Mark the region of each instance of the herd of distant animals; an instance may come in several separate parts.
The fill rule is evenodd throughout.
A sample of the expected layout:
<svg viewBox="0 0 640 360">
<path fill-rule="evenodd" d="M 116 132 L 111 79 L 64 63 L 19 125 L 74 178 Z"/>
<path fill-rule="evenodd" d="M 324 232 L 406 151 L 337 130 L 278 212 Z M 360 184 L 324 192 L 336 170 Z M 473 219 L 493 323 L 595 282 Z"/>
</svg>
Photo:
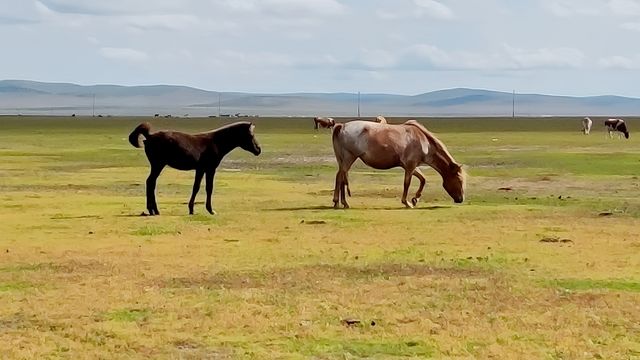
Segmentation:
<svg viewBox="0 0 640 360">
<path fill-rule="evenodd" d="M 426 182 L 419 166 L 428 165 L 438 172 L 443 180 L 442 186 L 455 203 L 463 203 L 465 194 L 466 174 L 462 165 L 456 162 L 442 142 L 422 125 L 415 120 L 409 120 L 401 124 L 389 124 L 383 116 L 377 116 L 375 121 L 354 120 L 340 124 L 330 117 L 317 117 L 313 119 L 315 129 L 324 128 L 331 129 L 334 154 L 338 165 L 333 194 L 334 208 L 339 208 L 339 201 L 345 209 L 350 207 L 345 197 L 351 196 L 348 178 L 348 172 L 355 161 L 360 158 L 367 166 L 377 169 L 404 168 L 403 194 L 400 201 L 408 208 L 414 207 L 419 201 Z M 262 152 L 254 133 L 255 125 L 250 122 L 237 122 L 207 132 L 190 134 L 174 131 L 152 131 L 149 123 L 141 123 L 129 134 L 129 142 L 135 147 L 140 147 L 140 136 L 144 137 L 144 149 L 150 165 L 150 173 L 146 181 L 147 209 L 150 215 L 159 215 L 155 194 L 157 178 L 166 166 L 185 171 L 196 170 L 191 197 L 188 204 L 189 214 L 193 214 L 195 201 L 203 176 L 205 180 L 206 196 L 205 208 L 213 215 L 212 198 L 215 172 L 223 158 L 232 150 L 239 147 L 257 156 Z M 629 138 L 629 131 L 623 119 L 605 119 L 604 124 L 611 139 L 616 132 L 622 137 Z M 411 181 L 414 176 L 421 182 L 410 203 L 407 198 Z M 583 133 L 589 135 L 594 122 L 588 116 L 582 120 Z"/>
<path fill-rule="evenodd" d="M 624 120 L 617 118 L 611 118 L 604 121 L 605 126 L 609 137 L 613 139 L 614 133 L 618 133 L 620 139 L 623 135 L 628 140 L 630 136 L 628 129 Z M 583 132 L 585 135 L 589 135 L 593 124 L 593 122 L 589 117 L 585 117 L 582 121 Z"/>
</svg>

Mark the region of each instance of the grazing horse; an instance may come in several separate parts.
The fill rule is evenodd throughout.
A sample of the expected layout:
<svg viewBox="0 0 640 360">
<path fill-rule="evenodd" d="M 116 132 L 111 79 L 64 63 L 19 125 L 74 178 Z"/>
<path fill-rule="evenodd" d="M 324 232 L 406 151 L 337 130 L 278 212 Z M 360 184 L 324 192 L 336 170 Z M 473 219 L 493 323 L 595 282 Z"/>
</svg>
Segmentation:
<svg viewBox="0 0 640 360">
<path fill-rule="evenodd" d="M 406 207 L 411 208 L 417 204 L 420 198 L 426 182 L 425 178 L 418 166 L 425 164 L 435 169 L 443 177 L 443 187 L 456 203 L 464 202 L 465 173 L 460 164 L 456 163 L 443 143 L 423 126 L 415 120 L 410 120 L 402 124 L 393 125 L 389 124 L 383 124 L 367 121 L 353 121 L 336 125 L 333 131 L 333 147 L 338 165 L 333 196 L 334 208 L 338 208 L 339 197 L 344 208 L 349 208 L 346 198 L 345 191 L 351 196 L 348 181 L 348 172 L 353 163 L 359 158 L 367 165 L 376 169 L 388 169 L 401 166 L 405 171 L 404 178 L 404 188 L 401 201 Z M 412 176 L 418 177 L 420 185 L 410 204 L 407 200 L 407 196 Z"/>
<path fill-rule="evenodd" d="M 329 117 L 325 118 L 326 117 L 316 117 L 312 120 L 314 120 L 314 129 L 318 130 L 320 128 L 333 128 L 335 125 L 335 121 L 333 118 Z"/>
<path fill-rule="evenodd" d="M 592 127 L 593 122 L 592 121 L 589 117 L 585 117 L 582 121 L 583 132 L 585 135 L 589 135 Z"/>
<path fill-rule="evenodd" d="M 609 137 L 611 138 L 613 137 L 613 133 L 616 131 L 620 132 L 619 136 L 621 137 L 623 133 L 625 137 L 628 140 L 630 135 L 624 120 L 615 118 L 611 118 L 613 119 L 609 119 L 605 120 L 604 125 L 606 126 L 608 133 Z"/>
<path fill-rule="evenodd" d="M 150 173 L 146 181 L 147 208 L 150 215 L 159 215 L 155 194 L 156 180 L 166 165 L 179 170 L 195 170 L 195 178 L 191 197 L 188 205 L 190 214 L 194 213 L 195 198 L 199 190 L 202 178 L 206 175 L 206 208 L 210 214 L 215 214 L 211 204 L 215 171 L 225 155 L 237 147 L 241 148 L 257 156 L 261 153 L 261 149 L 254 135 L 255 125 L 249 122 L 237 122 L 211 131 L 195 134 L 189 134 L 173 131 L 160 131 L 151 133 L 151 124 L 143 123 L 136 127 L 129 136 L 129 142 L 135 147 L 140 147 L 139 138 L 141 134 L 144 138 L 144 148 L 151 167 Z"/>
<path fill-rule="evenodd" d="M 377 123 L 386 124 L 388 123 L 385 117 L 380 115 L 376 117 L 376 121 Z"/>
</svg>

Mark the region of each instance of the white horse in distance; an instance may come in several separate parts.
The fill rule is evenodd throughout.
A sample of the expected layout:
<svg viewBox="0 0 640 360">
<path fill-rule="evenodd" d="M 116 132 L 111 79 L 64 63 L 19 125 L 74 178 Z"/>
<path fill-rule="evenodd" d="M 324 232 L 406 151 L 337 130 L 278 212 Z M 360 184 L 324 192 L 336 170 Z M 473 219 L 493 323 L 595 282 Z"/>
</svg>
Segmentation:
<svg viewBox="0 0 640 360">
<path fill-rule="evenodd" d="M 583 132 L 585 135 L 589 135 L 593 124 L 593 121 L 588 117 L 586 117 L 582 120 Z"/>
</svg>

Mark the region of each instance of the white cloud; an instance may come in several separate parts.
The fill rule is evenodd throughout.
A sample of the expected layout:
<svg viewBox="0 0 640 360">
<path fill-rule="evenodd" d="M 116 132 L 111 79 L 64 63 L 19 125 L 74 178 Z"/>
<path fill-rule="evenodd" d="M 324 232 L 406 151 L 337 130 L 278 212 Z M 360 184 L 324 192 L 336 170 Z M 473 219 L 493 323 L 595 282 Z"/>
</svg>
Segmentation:
<svg viewBox="0 0 640 360">
<path fill-rule="evenodd" d="M 363 49 L 361 52 L 361 62 L 365 67 L 374 69 L 385 68 L 389 68 L 393 67 L 397 65 L 397 59 L 394 55 L 387 51 L 379 49 Z"/>
<path fill-rule="evenodd" d="M 148 59 L 148 55 L 144 52 L 138 50 L 127 48 L 104 47 L 99 50 L 101 55 L 105 57 L 110 59 L 131 62 L 143 62 Z"/>
<path fill-rule="evenodd" d="M 638 31 L 640 32 L 640 22 L 628 22 L 620 25 L 620 27 L 627 30 Z"/>
<path fill-rule="evenodd" d="M 635 16 L 640 15 L 640 1 L 636 0 L 609 0 L 608 5 L 613 14 L 621 16 Z"/>
<path fill-rule="evenodd" d="M 377 9 L 375 13 L 378 18 L 385 20 L 396 20 L 402 17 L 403 17 L 400 13 L 392 11 L 380 9 Z"/>
<path fill-rule="evenodd" d="M 454 18 L 454 13 L 450 8 L 443 4 L 435 0 L 414 0 L 414 2 L 418 8 L 418 14 L 428 16 L 433 18 L 442 19 L 446 20 Z"/>
<path fill-rule="evenodd" d="M 640 59 L 637 55 L 635 58 L 630 58 L 628 57 L 615 55 L 599 59 L 598 64 L 601 67 L 607 69 L 635 70 L 640 69 Z"/>
<path fill-rule="evenodd" d="M 530 50 L 512 47 L 508 45 L 504 45 L 505 51 L 509 58 L 515 63 L 518 68 L 526 69 L 537 68 L 576 68 L 582 66 L 585 58 L 585 56 L 579 49 L 562 47 L 558 48 L 543 48 Z"/>
<path fill-rule="evenodd" d="M 423 71 L 451 70 L 466 71 L 489 71 L 547 69 L 557 69 L 578 68 L 583 66 L 585 57 L 581 51 L 571 48 L 556 48 L 522 49 L 504 45 L 501 51 L 493 52 L 480 52 L 464 50 L 446 50 L 430 44 L 423 43 L 410 46 L 391 52 L 383 50 L 365 50 L 361 51 L 356 61 L 351 63 L 351 67 L 358 67 L 364 70 L 378 70 L 385 69 L 392 70 Z M 340 64 L 350 64 L 346 61 L 341 61 Z"/>
<path fill-rule="evenodd" d="M 410 47 L 404 51 L 407 65 L 411 66 L 412 62 L 414 66 L 421 67 L 419 66 L 429 65 L 430 67 L 443 68 L 450 68 L 454 66 L 450 55 L 446 52 L 433 45 L 423 44 L 419 44 Z"/>
<path fill-rule="evenodd" d="M 66 14 L 76 14 L 102 16 L 121 15 L 171 13 L 179 11 L 185 5 L 183 1 L 159 0 L 150 1 L 130 0 L 111 0 L 107 1 L 101 0 L 36 0 L 36 3 L 41 5 L 54 12 Z"/>
<path fill-rule="evenodd" d="M 215 56 L 217 57 L 214 61 L 224 64 L 228 64 L 234 67 L 254 67 L 258 68 L 273 67 L 289 67 L 294 65 L 295 61 L 292 56 L 274 52 L 244 52 L 233 50 L 224 50 Z"/>
<path fill-rule="evenodd" d="M 304 17 L 317 15 L 324 16 L 337 15 L 342 14 L 346 11 L 346 7 L 336 0 L 306 0 L 302 1 L 298 0 L 215 0 L 219 3 L 236 12 L 254 12 L 272 14 L 280 16 L 304 16 Z"/>
<path fill-rule="evenodd" d="M 529 1 L 495 0 L 469 1 L 457 0 L 64 0 L 0 0 L 0 29 L 5 29 L 3 43 L 20 57 L 0 57 L 0 68 L 5 69 L 5 77 L 92 83 L 103 81 L 127 83 L 176 83 L 209 88 L 279 90 L 293 91 L 310 88 L 323 91 L 359 88 L 365 92 L 370 85 L 386 91 L 419 92 L 425 87 L 452 86 L 510 87 L 525 78 L 550 92 L 573 87 L 577 93 L 600 90 L 605 82 L 612 85 L 607 92 L 639 92 L 633 84 L 640 82 L 640 71 L 619 71 L 615 69 L 638 69 L 639 57 L 633 45 L 640 30 L 640 0 L 537 0 Z M 52 73 L 33 60 L 44 51 L 51 66 L 62 70 Z M 134 66 L 120 66 L 123 62 L 145 64 L 145 72 Z M 69 58 L 70 52 L 83 55 Z M 587 90 L 586 82 L 596 90 Z"/>
<path fill-rule="evenodd" d="M 199 19 L 193 15 L 176 14 L 174 15 L 139 15 L 125 16 L 121 17 L 122 22 L 131 27 L 142 30 L 182 30 L 198 26 L 200 23 Z"/>
<path fill-rule="evenodd" d="M 640 15 L 640 1 L 636 0 L 541 0 L 543 7 L 556 16 L 560 17 L 587 16 L 601 16 L 604 14 L 609 14 L 614 16 L 625 17 L 636 16 Z"/>
<path fill-rule="evenodd" d="M 559 17 L 571 17 L 579 15 L 582 16 L 595 16 L 603 13 L 606 9 L 606 4 L 601 0 L 547 0 L 543 0 L 542 5 L 546 10 Z"/>
</svg>

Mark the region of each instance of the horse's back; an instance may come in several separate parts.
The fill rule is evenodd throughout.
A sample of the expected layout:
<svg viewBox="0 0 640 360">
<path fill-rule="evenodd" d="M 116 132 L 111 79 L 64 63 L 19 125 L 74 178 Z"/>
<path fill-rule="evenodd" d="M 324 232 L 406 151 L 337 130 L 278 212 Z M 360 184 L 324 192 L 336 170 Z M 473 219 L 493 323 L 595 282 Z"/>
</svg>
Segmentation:
<svg viewBox="0 0 640 360">
<path fill-rule="evenodd" d="M 347 151 L 353 156 L 361 159 L 365 164 L 378 169 L 386 169 L 402 165 L 410 157 L 418 161 L 422 158 L 423 154 L 422 140 L 413 127 L 408 127 L 401 124 L 397 125 L 384 124 L 367 121 L 356 120 L 344 124 L 335 130 L 334 137 L 334 152 Z"/>
<path fill-rule="evenodd" d="M 200 138 L 199 134 L 193 135 L 175 131 L 160 131 L 150 135 L 145 141 L 145 151 L 150 162 L 163 162 L 171 167 L 181 170 L 191 170 L 196 168 L 204 151 L 204 141 Z"/>
</svg>

